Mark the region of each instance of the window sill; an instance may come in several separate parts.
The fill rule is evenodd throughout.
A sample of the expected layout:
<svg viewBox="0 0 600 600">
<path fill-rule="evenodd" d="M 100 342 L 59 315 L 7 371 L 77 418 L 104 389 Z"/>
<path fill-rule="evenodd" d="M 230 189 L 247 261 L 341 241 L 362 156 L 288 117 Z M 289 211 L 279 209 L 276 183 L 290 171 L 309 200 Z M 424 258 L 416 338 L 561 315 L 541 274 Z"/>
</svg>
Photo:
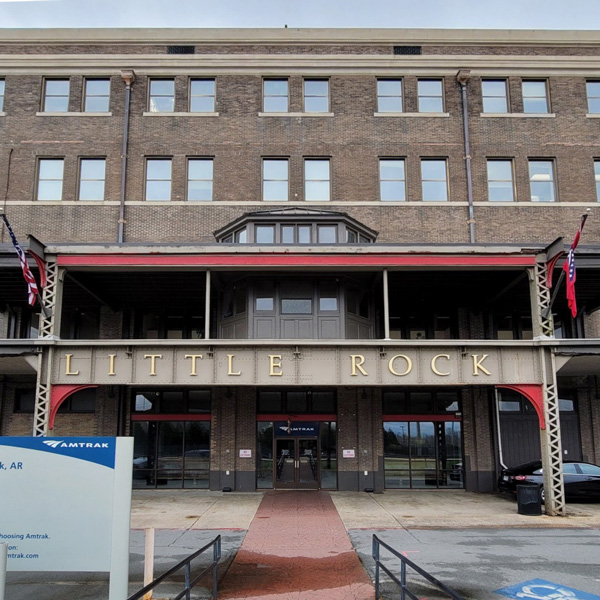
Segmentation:
<svg viewBox="0 0 600 600">
<path fill-rule="evenodd" d="M 188 117 L 218 117 L 220 113 L 216 112 L 143 112 L 141 116 L 148 117 L 172 117 L 174 116 L 179 117 L 183 116 Z"/>
<path fill-rule="evenodd" d="M 593 118 L 599 119 L 600 117 L 600 113 L 588 113 L 587 115 L 586 113 L 586 118 L 590 118 L 595 119 Z M 1 116 L 4 113 L 0 113 Z"/>
<path fill-rule="evenodd" d="M 376 117 L 429 117 L 440 118 L 449 117 L 450 114 L 446 112 L 442 113 L 434 113 L 418 112 L 414 113 L 402 112 L 375 112 L 374 115 Z"/>
<path fill-rule="evenodd" d="M 65 117 L 112 117 L 112 112 L 36 112 L 35 115 L 38 116 L 49 116 L 56 117 L 54 116 Z"/>
<path fill-rule="evenodd" d="M 333 117 L 335 113 L 327 112 L 309 112 L 311 113 L 303 112 L 259 112 L 258 115 L 260 117 Z"/>
<path fill-rule="evenodd" d="M 480 113 L 480 117 L 484 118 L 488 118 L 490 117 L 494 118 L 498 117 L 503 118 L 555 118 L 555 113 Z"/>
<path fill-rule="evenodd" d="M 6 113 L 2 111 L 0 111 L 0 117 L 2 117 L 6 116 Z"/>
</svg>

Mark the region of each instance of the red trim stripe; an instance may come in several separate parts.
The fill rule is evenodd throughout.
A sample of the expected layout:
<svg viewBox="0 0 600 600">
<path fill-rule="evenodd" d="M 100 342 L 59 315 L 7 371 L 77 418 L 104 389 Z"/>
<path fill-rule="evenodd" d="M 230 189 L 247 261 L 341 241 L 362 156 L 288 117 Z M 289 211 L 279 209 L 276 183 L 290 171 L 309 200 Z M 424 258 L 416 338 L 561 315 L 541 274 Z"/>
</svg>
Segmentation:
<svg viewBox="0 0 600 600">
<path fill-rule="evenodd" d="M 303 255 L 255 254 L 249 255 L 229 254 L 225 255 L 215 254 L 187 255 L 108 255 L 64 255 L 57 258 L 57 265 L 64 267 L 101 267 L 140 266 L 168 267 L 205 266 L 242 267 L 246 266 L 269 267 L 287 266 L 294 267 L 338 267 L 342 266 L 355 267 L 421 266 L 442 267 L 457 267 L 461 266 L 476 267 L 526 267 L 535 265 L 535 256 L 479 256 L 463 255 L 449 256 L 417 255 L 381 255 L 377 254 L 361 255 Z"/>
</svg>

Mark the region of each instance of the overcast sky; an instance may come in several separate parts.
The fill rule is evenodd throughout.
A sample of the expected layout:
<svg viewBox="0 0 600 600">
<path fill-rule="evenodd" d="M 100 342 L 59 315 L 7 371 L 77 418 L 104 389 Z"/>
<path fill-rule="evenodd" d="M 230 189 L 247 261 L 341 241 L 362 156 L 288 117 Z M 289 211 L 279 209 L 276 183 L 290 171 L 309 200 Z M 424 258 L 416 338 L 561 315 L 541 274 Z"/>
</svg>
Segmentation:
<svg viewBox="0 0 600 600">
<path fill-rule="evenodd" d="M 600 0 L 293 0 L 160 0 L 0 0 L 0 27 L 37 28 L 66 27 L 284 27 L 346 27 L 455 28 L 546 29 L 600 29 Z"/>
</svg>

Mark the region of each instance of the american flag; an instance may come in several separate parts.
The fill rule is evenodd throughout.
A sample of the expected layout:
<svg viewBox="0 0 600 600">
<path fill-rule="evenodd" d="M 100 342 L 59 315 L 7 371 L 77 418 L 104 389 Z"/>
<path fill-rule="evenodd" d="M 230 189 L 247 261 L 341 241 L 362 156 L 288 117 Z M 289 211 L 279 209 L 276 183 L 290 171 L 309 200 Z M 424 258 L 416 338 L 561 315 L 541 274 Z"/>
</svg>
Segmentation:
<svg viewBox="0 0 600 600">
<path fill-rule="evenodd" d="M 576 270 L 574 256 L 574 251 L 578 244 L 580 239 L 581 233 L 588 215 L 584 214 L 581 218 L 580 226 L 575 236 L 566 260 L 563 267 L 567 277 L 567 284 L 566 288 L 568 305 L 574 319 L 577 315 L 577 308 L 575 292 Z"/>
<path fill-rule="evenodd" d="M 13 245 L 18 255 L 24 277 L 28 287 L 28 296 L 29 304 L 33 306 L 39 293 L 38 287 L 35 279 L 30 269 L 23 251 L 19 244 L 9 223 L 5 215 L 2 213 L 2 218 L 10 235 Z"/>
</svg>

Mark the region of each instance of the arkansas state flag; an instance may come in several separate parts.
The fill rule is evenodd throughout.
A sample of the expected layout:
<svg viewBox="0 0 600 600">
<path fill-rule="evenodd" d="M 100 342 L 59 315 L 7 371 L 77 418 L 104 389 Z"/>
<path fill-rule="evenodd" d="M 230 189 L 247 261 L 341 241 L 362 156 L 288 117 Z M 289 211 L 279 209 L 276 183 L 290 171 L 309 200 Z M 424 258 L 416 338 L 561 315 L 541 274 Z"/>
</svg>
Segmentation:
<svg viewBox="0 0 600 600">
<path fill-rule="evenodd" d="M 578 244 L 581 234 L 583 228 L 588 215 L 582 215 L 580 225 L 572 244 L 566 261 L 563 266 L 567 279 L 567 284 L 566 288 L 568 305 L 574 318 L 577 316 L 577 309 L 575 292 L 576 272 L 574 257 L 574 251 Z"/>
</svg>

